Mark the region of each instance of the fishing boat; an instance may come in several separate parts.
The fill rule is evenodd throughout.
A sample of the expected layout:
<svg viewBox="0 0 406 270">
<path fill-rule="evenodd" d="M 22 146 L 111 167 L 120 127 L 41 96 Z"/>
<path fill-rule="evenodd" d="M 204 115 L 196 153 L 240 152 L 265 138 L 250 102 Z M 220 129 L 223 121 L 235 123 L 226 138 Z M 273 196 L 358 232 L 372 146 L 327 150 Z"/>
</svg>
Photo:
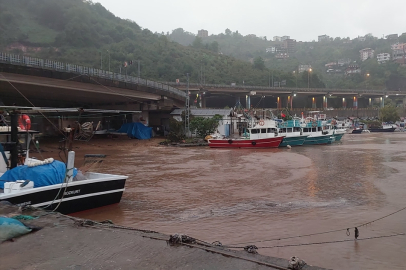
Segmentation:
<svg viewBox="0 0 406 270">
<path fill-rule="evenodd" d="M 340 141 L 346 132 L 346 129 L 343 124 L 334 119 L 330 120 L 325 123 L 322 123 L 323 127 L 323 131 L 328 131 L 328 134 L 332 136 L 334 136 L 334 138 L 333 142 L 337 142 Z"/>
<path fill-rule="evenodd" d="M 394 124 L 382 123 L 383 124 L 379 127 L 373 127 L 373 126 L 368 128 L 369 131 L 372 132 L 394 132 L 398 127 L 395 125 Z"/>
<path fill-rule="evenodd" d="M 279 129 L 278 131 L 280 136 L 284 136 L 283 140 L 279 147 L 285 147 L 289 145 L 292 146 L 299 146 L 303 145 L 308 135 L 304 135 L 303 132 L 302 128 L 300 125 L 300 119 L 298 118 L 292 118 L 294 119 L 283 121 L 278 121 L 278 125 Z"/>
<path fill-rule="evenodd" d="M 1 152 L 0 157 L 0 201 L 6 201 L 19 206 L 31 206 L 38 207 L 67 214 L 113 204 L 119 203 L 124 192 L 127 176 L 92 172 L 89 165 L 87 170 L 81 171 L 75 168 L 75 151 L 69 151 L 66 163 L 50 158 L 43 160 L 39 160 L 29 157 L 30 142 L 37 131 L 27 130 L 18 130 L 17 125 L 18 113 L 11 113 L 11 126 L 5 126 L 0 129 Z M 93 160 L 90 165 L 101 162 L 103 155 L 85 155 L 86 160 Z M 69 138 L 73 138 L 73 128 L 65 130 Z M 71 141 L 65 140 L 71 147 Z"/>
<path fill-rule="evenodd" d="M 254 121 L 252 128 L 247 128 L 244 136 L 236 138 L 232 138 L 223 136 L 213 136 L 208 139 L 208 143 L 209 147 L 214 148 L 277 148 L 281 143 L 284 137 L 278 135 L 278 129 L 274 120 L 266 120 L 262 119 L 258 121 Z"/>
<path fill-rule="evenodd" d="M 327 130 L 323 130 L 322 121 L 312 117 L 307 117 L 306 119 L 302 118 L 301 125 L 303 129 L 303 135 L 307 135 L 308 136 L 305 141 L 303 145 L 314 145 L 331 144 L 335 139 L 335 137 L 330 134 Z"/>
</svg>

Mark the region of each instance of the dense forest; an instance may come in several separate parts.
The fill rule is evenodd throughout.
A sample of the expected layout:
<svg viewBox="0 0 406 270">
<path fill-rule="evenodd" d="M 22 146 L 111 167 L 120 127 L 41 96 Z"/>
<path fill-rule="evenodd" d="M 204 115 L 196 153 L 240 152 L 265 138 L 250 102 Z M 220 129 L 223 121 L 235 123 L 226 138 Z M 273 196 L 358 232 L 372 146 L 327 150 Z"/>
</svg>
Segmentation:
<svg viewBox="0 0 406 270">
<path fill-rule="evenodd" d="M 106 9 L 99 3 L 80 0 L 27 0 L 23 1 L 4 0 L 0 2 L 0 51 L 5 51 L 96 67 L 101 67 L 106 70 L 137 75 L 137 60 L 141 67 L 141 77 L 161 81 L 172 81 L 179 80 L 184 83 L 188 72 L 190 76 L 190 82 L 198 82 L 212 84 L 262 85 L 267 86 L 273 82 L 281 82 L 281 86 L 315 87 L 364 88 L 366 84 L 365 72 L 369 74 L 367 87 L 372 88 L 384 88 L 389 76 L 406 76 L 406 68 L 391 62 L 380 66 L 374 58 L 360 63 L 358 50 L 368 47 L 375 49 L 376 53 L 390 52 L 390 44 L 388 40 L 371 37 L 364 41 L 353 41 L 347 44 L 339 38 L 325 42 L 296 42 L 296 52 L 287 59 L 276 59 L 274 54 L 266 53 L 266 48 L 276 44 L 265 37 L 257 37 L 252 35 L 244 36 L 237 31 L 226 30 L 222 34 L 201 38 L 180 28 L 174 30 L 170 33 L 154 33 L 132 21 L 120 19 Z M 364 73 L 351 76 L 340 74 L 331 75 L 326 73 L 325 64 L 343 58 L 348 58 L 358 63 Z M 299 64 L 311 64 L 314 71 L 309 75 L 305 72 L 299 74 L 295 71 Z M 134 64 L 124 68 L 122 63 L 130 61 Z M 406 36 L 401 36 L 400 41 L 406 41 Z"/>
</svg>

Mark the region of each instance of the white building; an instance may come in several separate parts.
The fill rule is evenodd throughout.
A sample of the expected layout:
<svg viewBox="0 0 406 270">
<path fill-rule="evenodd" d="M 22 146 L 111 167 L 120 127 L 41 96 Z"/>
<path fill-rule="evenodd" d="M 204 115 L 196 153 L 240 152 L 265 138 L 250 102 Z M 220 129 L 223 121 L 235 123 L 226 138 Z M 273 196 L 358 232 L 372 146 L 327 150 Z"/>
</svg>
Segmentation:
<svg viewBox="0 0 406 270">
<path fill-rule="evenodd" d="M 273 39 L 273 41 L 282 41 L 280 36 L 274 36 Z"/>
<path fill-rule="evenodd" d="M 312 67 L 311 65 L 299 65 L 298 68 L 298 72 L 301 73 L 305 71 L 309 71 Z"/>
<path fill-rule="evenodd" d="M 322 36 L 318 36 L 318 42 L 327 41 L 331 40 L 329 39 L 331 38 L 327 35 L 320 35 Z"/>
<path fill-rule="evenodd" d="M 374 50 L 370 48 L 367 48 L 363 49 L 359 51 L 360 53 L 360 57 L 362 61 L 364 61 L 370 58 L 373 58 L 374 56 Z"/>
<path fill-rule="evenodd" d="M 381 54 L 377 54 L 377 59 L 378 63 L 384 63 L 388 61 L 390 61 L 391 57 L 392 56 L 388 53 L 379 53 Z"/>
<path fill-rule="evenodd" d="M 277 52 L 277 48 L 275 46 L 271 46 L 271 47 L 266 48 L 266 53 L 276 53 Z"/>
</svg>

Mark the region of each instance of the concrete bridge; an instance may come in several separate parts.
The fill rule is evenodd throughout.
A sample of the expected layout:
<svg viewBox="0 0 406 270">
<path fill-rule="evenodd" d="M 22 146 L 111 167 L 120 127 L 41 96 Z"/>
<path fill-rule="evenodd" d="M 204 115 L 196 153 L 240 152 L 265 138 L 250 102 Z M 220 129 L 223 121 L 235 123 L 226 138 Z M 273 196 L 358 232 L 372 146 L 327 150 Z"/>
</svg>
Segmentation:
<svg viewBox="0 0 406 270">
<path fill-rule="evenodd" d="M 384 98 L 399 96 L 405 100 L 406 90 L 391 91 L 384 89 L 342 89 L 320 88 L 303 88 L 281 87 L 247 86 L 249 85 L 223 85 L 213 84 L 179 83 L 167 82 L 165 83 L 183 90 L 189 90 L 192 94 L 197 93 L 200 95 L 201 107 L 205 107 L 208 98 L 216 98 L 229 96 L 234 98 L 236 103 L 243 102 L 248 109 L 253 104 L 252 100 L 265 99 L 271 100 L 268 104 L 272 104 L 279 108 L 285 107 L 296 108 L 294 107 L 322 108 L 326 109 L 330 107 L 329 104 L 334 103 L 334 108 L 352 108 L 356 109 L 359 107 L 367 108 L 372 106 L 378 102 L 380 107 L 384 107 Z M 301 100 L 300 104 L 296 104 L 298 100 Z"/>
<path fill-rule="evenodd" d="M 136 77 L 128 76 L 93 68 L 54 61 L 0 52 L 0 100 L 7 105 L 17 104 L 21 106 L 68 107 L 77 106 L 99 108 L 97 107 L 136 110 L 170 110 L 174 107 L 184 106 L 186 96 L 185 92 L 165 84 Z"/>
</svg>

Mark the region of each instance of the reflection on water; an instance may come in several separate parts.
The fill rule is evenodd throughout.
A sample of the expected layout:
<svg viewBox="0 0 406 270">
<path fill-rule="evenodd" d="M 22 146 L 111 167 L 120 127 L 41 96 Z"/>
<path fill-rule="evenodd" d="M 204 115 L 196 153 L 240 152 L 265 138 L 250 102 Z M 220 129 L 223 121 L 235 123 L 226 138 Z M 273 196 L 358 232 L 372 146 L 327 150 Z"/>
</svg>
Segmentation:
<svg viewBox="0 0 406 270">
<path fill-rule="evenodd" d="M 223 244 L 234 243 L 252 243 L 261 246 L 280 245 L 349 239 L 345 232 L 270 242 L 258 242 L 268 239 L 351 227 L 385 215 L 405 206 L 406 188 L 404 184 L 406 149 L 406 133 L 380 134 L 345 134 L 342 142 L 325 146 L 306 146 L 289 149 L 229 150 L 202 148 L 151 147 L 129 151 L 123 147 L 111 155 L 103 170 L 107 172 L 130 175 L 121 204 L 79 213 L 75 215 L 96 220 L 112 219 L 115 223 L 167 233 L 184 233 L 209 242 L 220 240 Z M 261 254 L 286 258 L 298 256 L 310 264 L 337 269 L 404 269 L 403 257 L 406 251 L 406 238 L 402 237 L 285 248 L 259 249 Z M 406 232 L 406 211 L 359 229 L 361 238 L 402 232 Z"/>
</svg>

